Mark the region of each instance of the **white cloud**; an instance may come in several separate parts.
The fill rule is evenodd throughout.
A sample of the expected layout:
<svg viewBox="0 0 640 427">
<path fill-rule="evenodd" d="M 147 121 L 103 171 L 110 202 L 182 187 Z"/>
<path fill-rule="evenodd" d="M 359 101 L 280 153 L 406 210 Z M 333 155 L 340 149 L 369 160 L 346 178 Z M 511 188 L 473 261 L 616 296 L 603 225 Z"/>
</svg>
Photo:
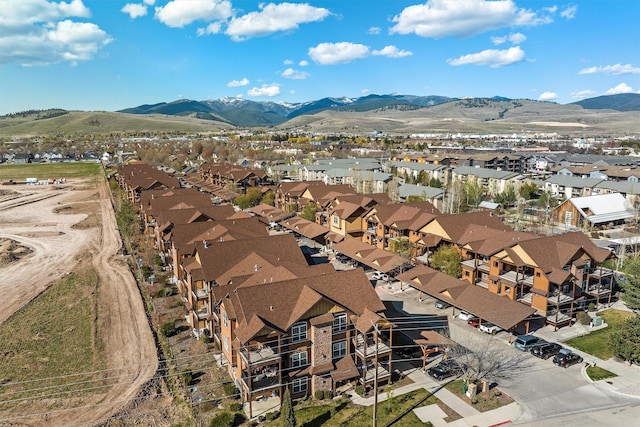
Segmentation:
<svg viewBox="0 0 640 427">
<path fill-rule="evenodd" d="M 303 71 L 292 69 L 294 68 L 288 68 L 282 72 L 281 75 L 282 77 L 295 80 L 303 80 L 309 77 L 308 73 Z"/>
<path fill-rule="evenodd" d="M 516 45 L 523 43 L 527 38 L 524 34 L 520 33 L 512 33 L 507 36 L 497 37 L 491 37 L 491 41 L 492 41 L 494 45 L 499 45 L 504 43 L 508 41 Z"/>
<path fill-rule="evenodd" d="M 259 88 L 255 87 L 249 90 L 247 93 L 249 96 L 258 97 L 262 97 L 264 96 L 268 97 L 272 97 L 276 96 L 280 94 L 280 86 L 275 83 L 268 85 L 263 85 Z"/>
<path fill-rule="evenodd" d="M 464 37 L 476 35 L 491 30 L 508 27 L 541 25 L 554 21 L 547 10 L 543 13 L 539 13 L 517 7 L 512 0 L 499 0 L 495 1 L 477 0 L 428 0 L 425 4 L 409 6 L 391 20 L 396 24 L 390 29 L 391 33 L 406 34 L 414 34 L 424 37 L 439 38 L 449 36 L 457 36 Z"/>
<path fill-rule="evenodd" d="M 297 29 L 300 24 L 320 21 L 327 17 L 330 13 L 328 9 L 313 7 L 306 3 L 300 4 L 288 3 L 284 3 L 276 4 L 272 3 L 259 5 L 261 10 L 258 12 L 251 12 L 245 15 L 231 20 L 225 32 L 228 35 L 234 40 L 243 40 L 252 37 L 264 36 L 272 33 Z"/>
<path fill-rule="evenodd" d="M 496 50 L 492 49 L 486 50 L 476 53 L 464 55 L 458 58 L 448 60 L 447 62 L 451 65 L 455 66 L 472 64 L 475 65 L 489 66 L 495 68 L 520 62 L 524 60 L 524 52 L 518 45 L 505 50 Z"/>
<path fill-rule="evenodd" d="M 379 35 L 381 32 L 382 31 L 380 27 L 377 27 L 373 26 L 375 27 L 370 27 L 367 32 L 368 34 L 373 35 Z"/>
<path fill-rule="evenodd" d="M 544 101 L 553 100 L 557 98 L 557 94 L 554 92 L 546 91 L 541 94 L 540 95 L 538 99 Z"/>
<path fill-rule="evenodd" d="M 247 86 L 250 82 L 246 77 L 240 80 L 233 80 L 227 83 L 227 86 L 230 87 L 236 87 Z"/>
<path fill-rule="evenodd" d="M 369 47 L 364 45 L 348 42 L 340 42 L 338 43 L 321 43 L 316 46 L 308 49 L 308 54 L 314 62 L 323 65 L 329 65 L 349 63 L 354 60 L 367 57 L 369 53 Z"/>
<path fill-rule="evenodd" d="M 146 6 L 144 4 L 128 3 L 121 10 L 121 12 L 128 14 L 131 19 L 135 19 L 147 15 L 148 11 Z"/>
<path fill-rule="evenodd" d="M 376 50 L 372 51 L 372 55 L 379 56 L 384 56 L 392 58 L 399 58 L 413 55 L 412 51 L 400 50 L 395 46 L 389 45 L 384 47 L 384 48 L 380 50 Z"/>
<path fill-rule="evenodd" d="M 588 90 L 584 90 L 573 92 L 571 95 L 573 99 L 577 99 L 578 100 L 587 98 L 592 96 L 596 94 L 596 92 L 592 90 L 586 89 Z"/>
<path fill-rule="evenodd" d="M 73 21 L 70 17 L 91 18 L 91 13 L 81 0 L 72 0 L 68 2 L 56 2 L 45 0 L 2 0 L 2 11 L 0 17 L 0 63 L 18 63 L 26 66 L 43 65 L 66 61 L 74 65 L 79 61 L 89 60 L 104 46 L 112 40 L 107 33 L 94 23 Z"/>
<path fill-rule="evenodd" d="M 367 88 L 360 90 L 361 95 L 365 96 L 370 94 L 371 92 L 371 90 Z"/>
<path fill-rule="evenodd" d="M 143 0 L 143 3 L 147 5 L 152 6 L 155 4 L 155 0 Z"/>
<path fill-rule="evenodd" d="M 604 93 L 608 95 L 626 93 L 630 93 L 634 92 L 633 88 L 627 84 L 623 82 L 612 88 L 611 88 Z"/>
<path fill-rule="evenodd" d="M 630 64 L 614 64 L 616 65 L 597 66 L 586 68 L 579 71 L 578 74 L 585 74 L 604 73 L 617 75 L 628 74 L 640 74 L 640 67 L 635 67 Z"/>
<path fill-rule="evenodd" d="M 295 62 L 289 59 L 287 59 L 283 61 L 283 64 L 286 65 L 291 65 Z"/>
<path fill-rule="evenodd" d="M 572 5 L 560 12 L 560 16 L 565 18 L 568 19 L 574 19 L 577 11 L 577 7 L 576 5 Z"/>
<path fill-rule="evenodd" d="M 155 17 L 161 22 L 169 27 L 180 28 L 199 20 L 206 22 L 225 20 L 232 16 L 232 6 L 230 1 L 226 0 L 172 0 L 165 5 L 155 8 Z"/>
<path fill-rule="evenodd" d="M 309 64 L 310 63 L 306 60 L 303 60 L 299 61 L 298 65 L 302 67 L 308 66 Z"/>
</svg>

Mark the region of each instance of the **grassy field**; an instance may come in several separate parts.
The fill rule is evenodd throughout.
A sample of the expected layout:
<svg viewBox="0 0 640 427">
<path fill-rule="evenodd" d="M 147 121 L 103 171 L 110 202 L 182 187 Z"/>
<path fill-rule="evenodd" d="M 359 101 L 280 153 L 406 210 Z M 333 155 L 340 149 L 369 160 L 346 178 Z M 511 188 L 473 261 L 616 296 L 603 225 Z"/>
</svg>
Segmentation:
<svg viewBox="0 0 640 427">
<path fill-rule="evenodd" d="M 5 182 L 10 180 L 17 181 L 23 181 L 27 178 L 35 177 L 42 180 L 47 179 L 87 177 L 98 175 L 102 169 L 102 165 L 95 163 L 73 162 L 71 163 L 44 163 L 17 165 L 13 164 L 0 166 L 0 182 Z"/>
<path fill-rule="evenodd" d="M 373 408 L 369 406 L 363 407 L 354 405 L 347 401 L 333 400 L 323 404 L 313 401 L 295 407 L 297 426 L 308 427 L 336 427 L 340 426 L 357 427 L 368 427 L 372 424 Z M 389 422 L 409 408 L 429 395 L 426 390 L 422 389 L 400 396 L 395 396 L 390 401 L 378 402 L 378 425 L 384 425 Z M 424 425 L 413 412 L 409 413 L 393 425 L 403 427 L 420 426 Z M 438 402 L 437 397 L 431 396 L 419 406 L 429 405 Z M 267 424 L 268 427 L 279 427 L 283 424 L 281 418 Z"/>
<path fill-rule="evenodd" d="M 47 397 L 65 397 L 74 391 L 83 390 L 102 385 L 102 381 L 90 372 L 102 369 L 101 343 L 96 341 L 93 319 L 95 315 L 97 276 L 94 270 L 77 274 L 70 274 L 56 283 L 0 326 L 0 407 L 5 409 L 26 400 L 33 401 Z M 97 379 L 98 383 L 89 382 Z"/>
<path fill-rule="evenodd" d="M 633 315 L 633 313 L 614 309 L 609 309 L 597 313 L 609 326 L 605 328 L 593 331 L 588 334 L 568 340 L 565 344 L 597 357 L 603 360 L 607 360 L 614 356 L 608 345 L 609 336 L 613 328 L 620 323 Z"/>
<path fill-rule="evenodd" d="M 586 370 L 587 374 L 591 380 L 596 381 L 614 377 L 618 375 L 607 370 L 597 366 L 589 366 Z"/>
</svg>

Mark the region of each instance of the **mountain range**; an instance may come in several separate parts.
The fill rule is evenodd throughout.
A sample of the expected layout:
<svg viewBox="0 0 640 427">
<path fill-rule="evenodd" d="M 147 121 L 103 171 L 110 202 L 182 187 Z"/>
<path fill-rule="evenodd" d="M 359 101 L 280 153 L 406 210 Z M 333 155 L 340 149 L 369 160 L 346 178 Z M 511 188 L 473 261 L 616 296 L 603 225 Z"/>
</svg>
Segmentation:
<svg viewBox="0 0 640 427">
<path fill-rule="evenodd" d="M 221 122 L 240 127 L 271 126 L 281 125 L 300 116 L 317 114 L 325 111 L 342 112 L 364 112 L 385 110 L 408 111 L 425 109 L 444 104 L 457 102 L 479 107 L 485 105 L 498 103 L 538 103 L 560 105 L 552 102 L 527 100 L 515 100 L 503 97 L 481 98 L 452 98 L 444 96 L 393 95 L 371 95 L 355 98 L 328 98 L 302 103 L 257 102 L 240 98 L 222 98 L 214 100 L 197 101 L 185 99 L 149 105 L 147 104 L 117 111 L 121 113 L 144 115 L 156 114 L 187 117 Z M 605 109 L 623 112 L 640 111 L 640 94 L 628 93 L 590 98 L 565 105 L 576 105 L 588 110 Z M 503 118 L 504 114 L 498 118 Z"/>
</svg>

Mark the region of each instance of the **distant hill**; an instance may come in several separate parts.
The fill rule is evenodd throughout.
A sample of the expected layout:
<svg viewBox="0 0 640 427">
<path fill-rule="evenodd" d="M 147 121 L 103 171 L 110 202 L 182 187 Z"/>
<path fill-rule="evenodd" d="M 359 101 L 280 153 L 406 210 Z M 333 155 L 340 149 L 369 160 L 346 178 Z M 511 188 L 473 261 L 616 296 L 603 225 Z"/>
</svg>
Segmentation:
<svg viewBox="0 0 640 427">
<path fill-rule="evenodd" d="M 622 93 L 624 94 L 609 95 L 586 99 L 572 103 L 578 105 L 579 105 L 586 109 L 608 109 L 620 111 L 640 111 L 640 94 L 632 93 Z"/>
<path fill-rule="evenodd" d="M 122 110 L 118 112 L 132 114 L 161 114 L 187 116 L 205 119 L 209 117 L 237 126 L 244 127 L 278 125 L 301 115 L 314 114 L 327 110 L 344 111 L 356 111 L 361 112 L 384 108 L 408 110 L 450 102 L 452 98 L 437 96 L 381 95 L 369 95 L 358 98 L 325 98 L 309 102 L 292 104 L 269 102 L 259 102 L 237 98 L 223 98 L 216 100 L 199 101 L 187 100 L 179 100 L 168 103 L 162 103 L 150 105 L 142 105 Z"/>
<path fill-rule="evenodd" d="M 566 104 L 522 99 L 510 99 L 502 97 L 453 99 L 448 97 L 400 95 L 369 95 L 358 98 L 324 98 L 316 101 L 294 104 L 252 101 L 239 98 L 226 98 L 202 101 L 184 100 L 135 107 L 117 112 L 89 112 L 56 110 L 36 110 L 0 116 L 0 135 L 41 135 L 53 133 L 74 133 L 161 130 L 212 132 L 239 127 L 268 128 L 282 133 L 303 130 L 314 132 L 382 132 L 399 135 L 418 133 L 444 133 L 513 134 L 523 132 L 533 132 L 589 135 L 618 136 L 640 134 L 640 108 L 633 109 L 633 104 L 640 96 L 635 93 L 594 98 L 596 105 L 606 105 L 606 109 L 585 108 L 579 103 Z"/>
</svg>

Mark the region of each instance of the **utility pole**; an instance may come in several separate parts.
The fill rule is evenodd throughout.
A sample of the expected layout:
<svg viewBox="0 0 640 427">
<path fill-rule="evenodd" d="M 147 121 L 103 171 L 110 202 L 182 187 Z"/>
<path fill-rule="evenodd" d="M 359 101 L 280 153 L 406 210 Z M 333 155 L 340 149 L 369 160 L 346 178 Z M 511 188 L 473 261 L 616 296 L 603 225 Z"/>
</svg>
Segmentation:
<svg viewBox="0 0 640 427">
<path fill-rule="evenodd" d="M 378 393 L 378 342 L 379 334 L 378 325 L 371 321 L 375 331 L 375 345 L 374 368 L 375 369 L 374 376 L 374 394 L 373 417 L 373 427 L 377 427 L 377 415 Z"/>
</svg>

